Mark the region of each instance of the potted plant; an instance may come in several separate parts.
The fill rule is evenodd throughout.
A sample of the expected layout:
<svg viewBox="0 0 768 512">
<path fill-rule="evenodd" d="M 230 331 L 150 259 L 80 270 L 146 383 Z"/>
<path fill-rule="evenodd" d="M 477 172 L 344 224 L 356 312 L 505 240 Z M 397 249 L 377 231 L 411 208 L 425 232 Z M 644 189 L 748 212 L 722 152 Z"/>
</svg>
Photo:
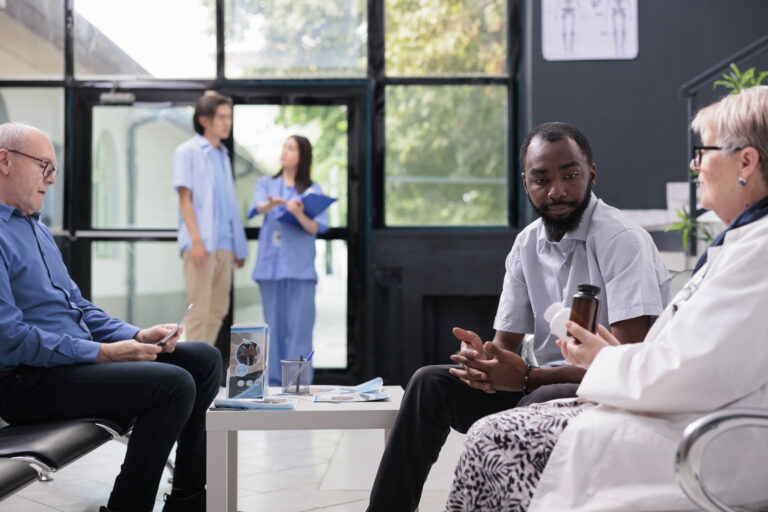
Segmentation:
<svg viewBox="0 0 768 512">
<path fill-rule="evenodd" d="M 755 77 L 755 67 L 751 67 L 742 74 L 736 64 L 732 63 L 730 65 L 732 71 L 722 75 L 722 79 L 716 80 L 713 84 L 713 89 L 721 86 L 731 90 L 729 94 L 737 94 L 742 90 L 751 87 L 761 85 L 763 81 L 768 75 L 768 71 L 762 71 Z"/>
</svg>

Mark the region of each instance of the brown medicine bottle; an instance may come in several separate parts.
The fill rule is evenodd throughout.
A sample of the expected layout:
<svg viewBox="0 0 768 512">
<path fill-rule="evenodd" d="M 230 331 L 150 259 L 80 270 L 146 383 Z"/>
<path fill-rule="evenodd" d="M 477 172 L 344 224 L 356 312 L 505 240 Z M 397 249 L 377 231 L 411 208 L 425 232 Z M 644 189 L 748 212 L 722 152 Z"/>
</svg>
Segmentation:
<svg viewBox="0 0 768 512">
<path fill-rule="evenodd" d="M 600 288 L 596 286 L 587 284 L 580 284 L 578 287 L 578 292 L 573 296 L 570 316 L 570 320 L 575 322 L 591 332 L 595 333 L 597 328 L 600 308 L 600 303 L 597 296 L 600 292 Z"/>
</svg>

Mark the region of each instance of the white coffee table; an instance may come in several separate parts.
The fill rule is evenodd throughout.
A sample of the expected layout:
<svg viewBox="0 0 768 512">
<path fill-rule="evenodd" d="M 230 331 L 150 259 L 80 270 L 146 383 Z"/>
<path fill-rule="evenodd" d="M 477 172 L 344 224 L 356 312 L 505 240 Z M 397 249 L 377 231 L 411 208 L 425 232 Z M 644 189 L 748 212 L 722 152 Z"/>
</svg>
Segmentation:
<svg viewBox="0 0 768 512">
<path fill-rule="evenodd" d="M 298 400 L 295 410 L 229 410 L 211 409 L 206 414 L 207 446 L 207 510 L 219 512 L 237 512 L 237 456 L 238 430 L 304 430 L 327 429 L 384 429 L 385 443 L 388 438 L 390 429 L 394 423 L 403 395 L 403 389 L 399 386 L 385 386 L 383 390 L 391 396 L 387 401 L 344 403 L 316 403 L 305 400 Z"/>
</svg>

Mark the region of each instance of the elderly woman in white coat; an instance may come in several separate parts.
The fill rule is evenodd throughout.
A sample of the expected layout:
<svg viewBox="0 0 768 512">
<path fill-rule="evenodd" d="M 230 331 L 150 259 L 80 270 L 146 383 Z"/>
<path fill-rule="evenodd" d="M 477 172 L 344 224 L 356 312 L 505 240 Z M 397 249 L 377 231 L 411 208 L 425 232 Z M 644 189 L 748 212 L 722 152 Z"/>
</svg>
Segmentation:
<svg viewBox="0 0 768 512">
<path fill-rule="evenodd" d="M 620 345 L 607 330 L 599 329 L 597 336 L 570 322 L 568 328 L 575 338 L 557 341 L 566 359 L 573 364 L 588 369 L 580 385 L 577 399 L 555 401 L 500 413 L 481 419 L 469 430 L 445 510 L 520 510 L 541 511 L 690 510 L 695 508 L 678 487 L 673 468 L 676 447 L 685 426 L 700 415 L 719 409 L 741 407 L 768 407 L 768 87 L 759 86 L 728 97 L 698 112 L 691 127 L 700 134 L 702 145 L 695 147 L 690 169 L 698 173 L 703 206 L 714 211 L 727 227 L 702 257 L 690 281 L 672 301 L 649 332 L 643 344 Z M 713 473 L 708 476 L 711 490 L 728 504 L 745 504 L 768 499 L 764 478 L 768 471 L 768 436 L 760 429 L 745 429 L 726 443 L 712 444 Z M 463 361 L 481 371 L 480 363 Z"/>
</svg>

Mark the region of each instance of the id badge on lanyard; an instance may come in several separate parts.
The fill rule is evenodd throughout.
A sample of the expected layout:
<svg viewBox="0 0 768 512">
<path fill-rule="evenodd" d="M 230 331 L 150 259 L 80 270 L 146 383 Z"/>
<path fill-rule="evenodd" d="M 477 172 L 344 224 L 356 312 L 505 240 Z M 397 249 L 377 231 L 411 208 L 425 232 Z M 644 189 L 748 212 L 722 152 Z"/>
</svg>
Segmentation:
<svg viewBox="0 0 768 512">
<path fill-rule="evenodd" d="M 279 248 L 281 245 L 282 235 L 282 231 L 283 227 L 281 223 L 277 221 L 277 225 L 272 235 L 272 242 L 273 246 Z M 293 187 L 289 187 L 287 191 L 284 187 L 284 183 L 281 178 L 280 185 L 280 197 L 285 198 L 286 200 L 290 198 L 292 191 Z"/>
</svg>

